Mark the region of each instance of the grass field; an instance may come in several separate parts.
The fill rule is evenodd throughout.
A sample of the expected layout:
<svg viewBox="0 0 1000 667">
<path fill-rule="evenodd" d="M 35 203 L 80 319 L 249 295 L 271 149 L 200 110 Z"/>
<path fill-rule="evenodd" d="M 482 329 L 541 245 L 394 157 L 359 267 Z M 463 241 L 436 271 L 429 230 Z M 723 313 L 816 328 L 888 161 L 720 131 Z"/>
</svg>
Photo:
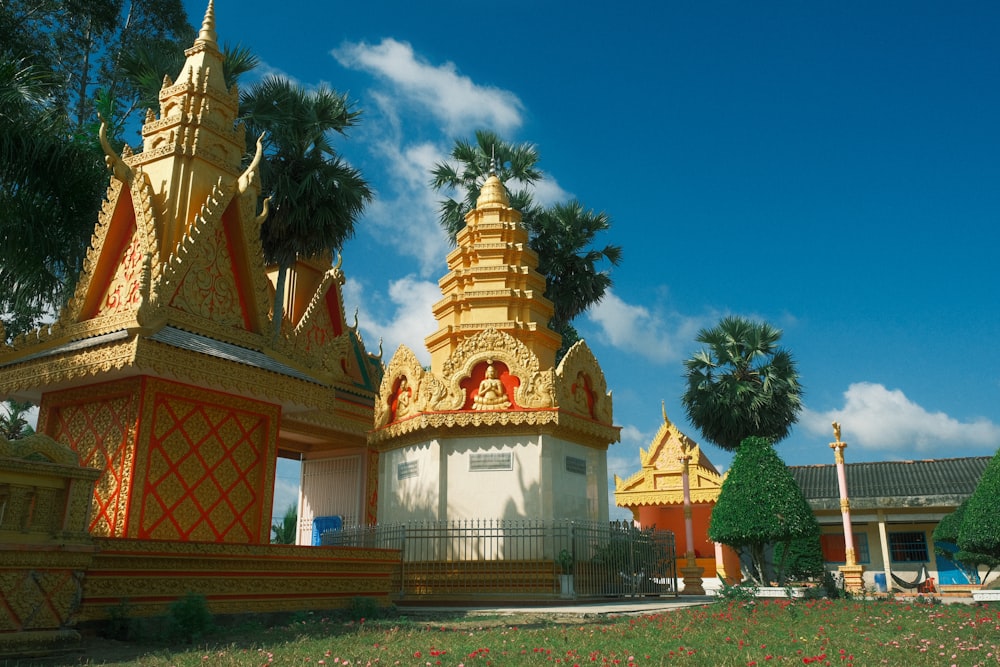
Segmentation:
<svg viewBox="0 0 1000 667">
<path fill-rule="evenodd" d="M 549 617 L 535 612 L 513 617 L 411 619 L 403 617 L 352 620 L 305 616 L 284 627 L 220 631 L 184 649 L 153 643 L 128 644 L 132 657 L 125 659 L 94 653 L 73 663 L 159 667 L 324 665 L 340 667 L 554 665 L 637 666 L 670 664 L 751 666 L 803 664 L 856 666 L 883 665 L 913 667 L 951 665 L 1000 665 L 1000 605 L 937 604 L 899 601 L 823 600 L 802 601 L 764 600 L 748 604 L 722 602 L 646 616 L 594 617 Z"/>
</svg>

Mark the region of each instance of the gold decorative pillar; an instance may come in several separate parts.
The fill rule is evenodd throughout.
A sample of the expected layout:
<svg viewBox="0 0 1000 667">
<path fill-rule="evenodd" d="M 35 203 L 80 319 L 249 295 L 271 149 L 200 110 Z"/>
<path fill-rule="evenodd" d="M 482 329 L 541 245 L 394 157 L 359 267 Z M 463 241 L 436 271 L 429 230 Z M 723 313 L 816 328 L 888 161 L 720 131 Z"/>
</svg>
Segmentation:
<svg viewBox="0 0 1000 667">
<path fill-rule="evenodd" d="M 692 512 L 690 488 L 689 470 L 691 457 L 685 446 L 678 460 L 682 463 L 682 481 L 686 546 L 686 566 L 679 568 L 683 576 L 684 586 L 680 593 L 684 595 L 705 595 L 702 576 L 704 568 L 697 566 L 694 549 Z"/>
<path fill-rule="evenodd" d="M 836 442 L 830 443 L 830 447 L 834 450 L 836 463 L 845 544 L 846 564 L 838 568 L 844 578 L 845 589 L 856 594 L 865 590 L 862 575 L 865 568 L 857 563 L 856 553 L 853 539 L 853 535 L 843 450 L 847 447 L 847 443 L 841 441 L 841 428 L 839 422 L 832 422 Z"/>
</svg>

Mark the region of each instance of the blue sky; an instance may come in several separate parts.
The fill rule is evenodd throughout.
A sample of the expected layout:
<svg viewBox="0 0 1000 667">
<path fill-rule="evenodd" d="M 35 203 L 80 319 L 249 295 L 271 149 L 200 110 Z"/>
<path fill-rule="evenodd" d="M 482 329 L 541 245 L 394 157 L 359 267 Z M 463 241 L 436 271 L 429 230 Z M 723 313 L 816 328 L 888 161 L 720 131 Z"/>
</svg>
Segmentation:
<svg viewBox="0 0 1000 667">
<path fill-rule="evenodd" d="M 604 367 L 623 441 L 609 448 L 609 470 L 624 477 L 638 469 L 638 454 L 661 425 L 661 409 L 697 442 L 702 436 L 683 419 L 683 360 L 696 349 L 695 332 L 730 313 L 764 319 L 784 330 L 784 344 L 795 354 L 806 391 L 806 410 L 779 452 L 789 464 L 831 463 L 831 420 L 842 422 L 848 462 L 993 454 L 1000 444 L 1000 315 L 995 257 L 1000 236 L 1000 4 L 993 2 L 631 2 L 618 7 L 596 2 L 405 2 L 337 3 L 303 0 L 281 7 L 262 0 L 215 0 L 219 41 L 243 43 L 262 58 L 260 73 L 281 74 L 309 87 L 325 82 L 354 99 L 364 119 L 337 148 L 371 181 L 378 195 L 343 252 L 348 309 L 356 307 L 369 350 L 383 337 L 386 361 L 402 343 L 429 362 L 422 338 L 436 329 L 431 313 L 449 244 L 436 223 L 437 198 L 427 185 L 431 166 L 444 158 L 454 141 L 483 127 L 538 146 L 546 177 L 536 196 L 546 202 L 576 198 L 614 220 L 606 241 L 624 246 L 624 258 L 607 299 L 576 323 Z M 192 22 L 199 24 L 206 1 L 185 0 Z M 707 444 L 703 450 L 722 469 L 730 456 Z M 279 482 L 289 486 L 297 477 L 282 467 Z"/>
</svg>

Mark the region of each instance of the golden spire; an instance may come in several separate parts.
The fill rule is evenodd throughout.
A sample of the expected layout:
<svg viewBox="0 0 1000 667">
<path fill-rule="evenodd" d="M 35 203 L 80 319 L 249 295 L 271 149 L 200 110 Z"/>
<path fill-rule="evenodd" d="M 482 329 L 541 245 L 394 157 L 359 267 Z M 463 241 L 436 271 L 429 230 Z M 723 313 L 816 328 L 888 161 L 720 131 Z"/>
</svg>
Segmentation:
<svg viewBox="0 0 1000 667">
<path fill-rule="evenodd" d="M 217 35 L 215 27 L 214 0 L 209 0 L 200 31 L 198 37 L 194 44 L 199 44 L 210 45 L 218 49 L 217 40 Z"/>
<path fill-rule="evenodd" d="M 504 185 L 497 176 L 495 158 L 491 158 L 490 169 L 489 175 L 482 187 L 476 204 L 476 208 L 481 208 L 491 205 L 500 205 L 505 207 L 509 206 L 509 200 Z"/>
</svg>

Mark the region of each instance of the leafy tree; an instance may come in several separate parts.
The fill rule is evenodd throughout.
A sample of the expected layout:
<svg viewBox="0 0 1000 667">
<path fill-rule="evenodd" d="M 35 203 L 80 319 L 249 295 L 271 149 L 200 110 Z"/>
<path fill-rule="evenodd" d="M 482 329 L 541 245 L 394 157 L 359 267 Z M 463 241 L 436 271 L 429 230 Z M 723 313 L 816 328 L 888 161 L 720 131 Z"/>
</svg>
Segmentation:
<svg viewBox="0 0 1000 667">
<path fill-rule="evenodd" d="M 248 142 L 255 141 L 260 134 L 264 135 L 264 158 L 261 163 L 262 196 L 270 197 L 270 213 L 261 230 L 265 259 L 279 267 L 274 304 L 274 337 L 280 333 L 287 271 L 298 257 L 310 257 L 341 248 L 344 242 L 353 236 L 355 222 L 372 198 L 372 192 L 360 173 L 336 154 L 331 141 L 333 131 L 342 134 L 357 122 L 360 112 L 352 109 L 346 97 L 323 85 L 311 92 L 283 78 L 271 76 L 264 79 L 241 94 L 241 114 L 248 127 Z"/>
<path fill-rule="evenodd" d="M 787 436 L 802 407 L 802 391 L 795 362 L 790 353 L 778 346 L 782 331 L 765 323 L 738 317 L 725 317 L 713 328 L 700 330 L 696 340 L 707 346 L 685 361 L 687 388 L 681 399 L 690 422 L 702 431 L 705 438 L 728 451 L 736 451 L 746 437 L 755 436 L 776 443 Z"/>
<path fill-rule="evenodd" d="M 1000 450 L 999 449 L 987 466 L 972 495 L 967 501 L 958 531 L 956 543 L 960 553 L 975 554 L 974 558 L 986 557 L 992 560 L 983 562 L 992 568 L 996 565 L 995 561 L 1000 559 Z"/>
<path fill-rule="evenodd" d="M 959 532 L 964 520 L 969 499 L 966 499 L 956 510 L 946 516 L 939 522 L 932 535 L 936 554 L 959 565 L 971 581 L 978 575 L 978 569 L 981 564 L 987 566 L 988 570 L 983 580 L 987 579 L 994 568 L 1000 566 L 1000 558 L 986 554 L 970 552 L 959 549 L 957 545 Z"/>
<path fill-rule="evenodd" d="M 556 204 L 548 208 L 539 207 L 532 198 L 532 186 L 544 177 L 537 167 L 539 156 L 536 146 L 529 143 L 513 144 L 488 129 L 475 132 L 475 144 L 458 139 L 450 155 L 451 161 L 437 164 L 432 171 L 431 187 L 439 192 L 456 192 L 461 198 L 445 198 L 440 205 L 440 223 L 453 241 L 465 224 L 465 215 L 474 208 L 483 184 L 493 169 L 507 190 L 511 206 L 522 213 L 522 221 L 530 235 L 529 245 L 539 256 L 538 272 L 547 278 L 545 296 L 554 303 L 554 313 L 547 325 L 563 337 L 557 360 L 579 339 L 573 320 L 602 299 L 612 284 L 609 272 L 597 269 L 605 261 L 614 266 L 620 265 L 622 255 L 621 247 L 609 244 L 599 249 L 592 246 L 597 235 L 610 229 L 610 217 L 605 213 L 587 209 L 578 201 Z"/>
<path fill-rule="evenodd" d="M 95 139 L 85 140 L 70 134 L 66 119 L 50 102 L 55 86 L 51 73 L 42 68 L 5 56 L 0 56 L 0 312 L 5 314 L 6 335 L 12 336 L 30 329 L 46 314 L 56 310 L 70 292 L 81 266 L 106 184 L 105 168 L 100 148 Z"/>
<path fill-rule="evenodd" d="M 765 557 L 765 549 L 769 544 L 784 545 L 783 550 L 787 555 L 791 540 L 818 535 L 819 529 L 812 511 L 787 467 L 775 451 L 770 441 L 762 437 L 747 437 L 737 450 L 730 469 L 724 481 L 710 519 L 709 538 L 714 542 L 726 544 L 739 551 L 744 550 L 751 560 L 747 575 L 758 584 L 766 584 L 769 580 Z"/>
<path fill-rule="evenodd" d="M 290 504 L 279 523 L 272 524 L 272 544 L 295 544 L 297 528 L 297 508 L 295 504 Z"/>
<path fill-rule="evenodd" d="M 97 100 L 103 98 L 106 112 L 105 117 L 116 121 L 111 134 L 117 134 L 137 108 L 137 93 L 120 67 L 122 54 L 130 53 L 140 45 L 169 44 L 180 51 L 191 44 L 194 35 L 181 0 L 8 0 L 0 5 L 0 33 L 16 58 L 29 58 L 32 63 L 51 72 L 61 83 L 53 93 L 53 104 L 67 120 L 74 133 L 92 134 L 96 119 Z"/>
</svg>

